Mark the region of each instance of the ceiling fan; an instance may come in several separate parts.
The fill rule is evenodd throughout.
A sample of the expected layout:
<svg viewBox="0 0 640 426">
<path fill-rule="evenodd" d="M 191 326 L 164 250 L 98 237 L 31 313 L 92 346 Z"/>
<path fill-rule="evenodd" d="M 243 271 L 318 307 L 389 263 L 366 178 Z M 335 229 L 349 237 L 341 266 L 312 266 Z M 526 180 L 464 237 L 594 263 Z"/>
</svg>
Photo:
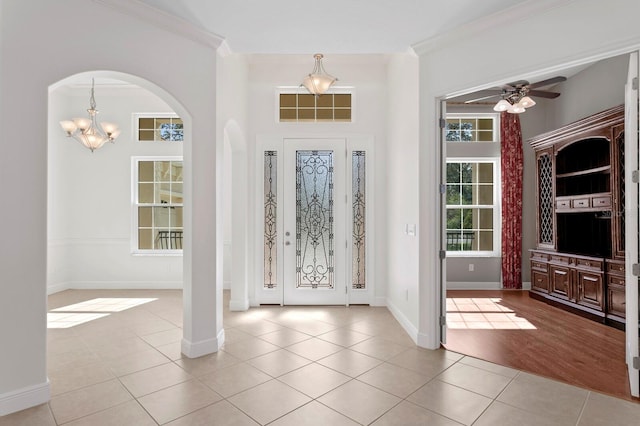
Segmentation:
<svg viewBox="0 0 640 426">
<path fill-rule="evenodd" d="M 465 103 L 471 103 L 500 96 L 501 100 L 494 106 L 494 110 L 499 112 L 506 111 L 510 113 L 522 113 L 528 108 L 537 104 L 530 96 L 552 99 L 559 97 L 561 93 L 538 89 L 568 80 L 563 76 L 558 76 L 533 83 L 524 80 L 520 80 L 493 88 L 474 93 L 475 98 L 465 101 Z"/>
</svg>

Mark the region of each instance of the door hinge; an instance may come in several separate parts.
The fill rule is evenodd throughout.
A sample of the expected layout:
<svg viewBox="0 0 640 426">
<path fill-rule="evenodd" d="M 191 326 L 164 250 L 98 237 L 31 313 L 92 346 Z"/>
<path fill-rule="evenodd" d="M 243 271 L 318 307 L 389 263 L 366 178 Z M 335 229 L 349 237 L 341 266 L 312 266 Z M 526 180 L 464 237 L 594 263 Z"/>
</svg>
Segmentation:
<svg viewBox="0 0 640 426">
<path fill-rule="evenodd" d="M 640 171 L 636 170 L 632 171 L 632 182 L 635 183 L 639 183 L 640 179 Z"/>
<path fill-rule="evenodd" d="M 632 360 L 632 365 L 634 369 L 639 370 L 640 370 L 640 357 L 634 357 Z"/>
<path fill-rule="evenodd" d="M 632 264 L 632 274 L 635 276 L 640 276 L 640 264 Z"/>
<path fill-rule="evenodd" d="M 439 321 L 440 326 L 442 327 L 446 325 L 446 316 L 440 316 Z"/>
<path fill-rule="evenodd" d="M 345 248 L 348 248 L 348 240 L 345 240 Z"/>
<path fill-rule="evenodd" d="M 446 258 L 446 251 L 444 250 L 440 250 L 439 253 L 439 257 L 442 261 L 443 260 Z"/>
<path fill-rule="evenodd" d="M 638 77 L 634 77 L 632 80 L 632 89 L 634 90 L 638 90 L 639 86 L 639 84 Z"/>
<path fill-rule="evenodd" d="M 348 289 L 346 285 L 345 288 L 345 294 L 348 294 Z"/>
<path fill-rule="evenodd" d="M 439 189 L 440 194 L 445 194 L 446 192 L 446 185 L 444 184 L 440 184 Z"/>
<path fill-rule="evenodd" d="M 440 118 L 439 121 L 439 125 L 441 129 L 444 129 L 446 126 L 446 120 L 444 118 Z"/>
</svg>

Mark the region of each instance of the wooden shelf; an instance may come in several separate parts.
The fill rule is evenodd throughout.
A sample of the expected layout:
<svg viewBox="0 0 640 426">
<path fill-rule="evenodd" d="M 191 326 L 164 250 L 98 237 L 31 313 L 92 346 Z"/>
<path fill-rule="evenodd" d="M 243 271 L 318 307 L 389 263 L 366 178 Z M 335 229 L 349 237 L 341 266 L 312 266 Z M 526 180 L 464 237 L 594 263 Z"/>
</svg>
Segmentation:
<svg viewBox="0 0 640 426">
<path fill-rule="evenodd" d="M 591 174 L 606 173 L 611 173 L 611 167 L 612 166 L 609 165 L 590 169 L 567 173 L 557 174 L 555 178 L 563 178 L 570 177 L 587 175 Z"/>
</svg>

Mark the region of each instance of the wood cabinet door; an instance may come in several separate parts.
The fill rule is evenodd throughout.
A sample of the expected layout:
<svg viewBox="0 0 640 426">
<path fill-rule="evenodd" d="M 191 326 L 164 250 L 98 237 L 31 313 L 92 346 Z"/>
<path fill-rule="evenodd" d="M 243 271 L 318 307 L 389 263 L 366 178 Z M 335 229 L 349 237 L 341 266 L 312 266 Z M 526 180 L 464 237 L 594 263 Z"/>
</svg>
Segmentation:
<svg viewBox="0 0 640 426">
<path fill-rule="evenodd" d="M 569 267 L 554 265 L 550 265 L 550 293 L 555 296 L 567 300 L 572 299 L 571 284 L 571 271 Z"/>
<path fill-rule="evenodd" d="M 625 287 L 621 286 L 613 286 L 609 285 L 608 288 L 607 309 L 607 313 L 610 314 L 625 318 Z"/>
<path fill-rule="evenodd" d="M 579 270 L 577 272 L 577 289 L 576 302 L 584 306 L 587 306 L 600 311 L 604 311 L 603 273 L 598 273 Z"/>
</svg>

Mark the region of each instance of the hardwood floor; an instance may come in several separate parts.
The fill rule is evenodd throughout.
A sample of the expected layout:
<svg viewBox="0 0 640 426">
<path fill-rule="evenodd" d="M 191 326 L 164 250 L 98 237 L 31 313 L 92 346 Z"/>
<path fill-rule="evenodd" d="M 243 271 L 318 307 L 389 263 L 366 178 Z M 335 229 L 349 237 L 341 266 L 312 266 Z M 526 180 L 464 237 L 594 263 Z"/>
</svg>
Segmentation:
<svg viewBox="0 0 640 426">
<path fill-rule="evenodd" d="M 527 291 L 504 290 L 500 291 L 483 291 L 449 290 L 447 294 L 447 349 L 492 362 L 522 370 L 628 400 L 640 402 L 638 398 L 630 396 L 624 348 L 625 336 L 623 331 L 589 320 L 530 298 Z"/>
</svg>

